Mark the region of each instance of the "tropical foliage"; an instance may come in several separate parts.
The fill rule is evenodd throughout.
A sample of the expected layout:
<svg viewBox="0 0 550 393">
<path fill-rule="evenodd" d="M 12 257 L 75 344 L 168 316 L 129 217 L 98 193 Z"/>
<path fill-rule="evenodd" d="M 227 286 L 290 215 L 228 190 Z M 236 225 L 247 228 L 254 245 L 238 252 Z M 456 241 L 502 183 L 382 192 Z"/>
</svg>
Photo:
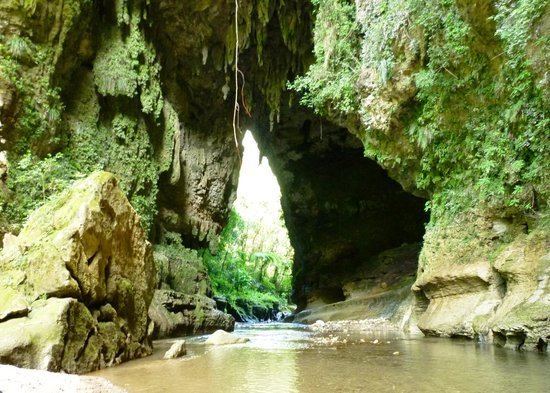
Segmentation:
<svg viewBox="0 0 550 393">
<path fill-rule="evenodd" d="M 212 284 L 214 294 L 225 297 L 233 308 L 244 314 L 248 314 L 253 305 L 270 308 L 278 304 L 282 309 L 287 308 L 291 290 L 291 261 L 280 255 L 270 252 L 263 252 L 259 251 L 247 252 L 245 246 L 247 239 L 246 234 L 246 224 L 236 211 L 232 211 L 227 225 L 221 234 L 217 252 L 213 253 L 208 250 L 203 250 L 203 256 Z"/>
<path fill-rule="evenodd" d="M 414 188 L 429 195 L 433 218 L 478 207 L 497 211 L 501 214 L 521 214 L 544 208 L 549 195 L 550 153 L 548 87 L 544 57 L 549 45 L 548 34 L 544 34 L 544 16 L 549 6 L 545 0 L 498 0 L 492 8 L 483 2 L 392 0 L 357 2 L 346 0 L 311 0 L 317 13 L 314 31 L 315 62 L 306 74 L 293 82 L 290 86 L 302 94 L 302 103 L 337 120 L 346 119 L 347 125 L 363 139 L 366 155 L 375 159 L 400 179 L 413 179 Z M 381 126 L 375 121 L 381 117 L 388 120 Z"/>
</svg>

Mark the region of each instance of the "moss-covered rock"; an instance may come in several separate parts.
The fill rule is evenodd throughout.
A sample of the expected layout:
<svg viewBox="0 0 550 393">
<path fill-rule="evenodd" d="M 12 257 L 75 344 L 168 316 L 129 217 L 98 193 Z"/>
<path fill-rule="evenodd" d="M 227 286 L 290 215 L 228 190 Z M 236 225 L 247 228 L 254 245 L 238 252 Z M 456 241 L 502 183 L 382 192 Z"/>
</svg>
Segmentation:
<svg viewBox="0 0 550 393">
<path fill-rule="evenodd" d="M 228 314 L 216 309 L 216 302 L 209 297 L 212 293 L 210 280 L 202 259 L 195 250 L 188 249 L 179 244 L 179 238 L 177 243 L 159 245 L 155 247 L 154 257 L 157 270 L 158 286 L 149 309 L 149 316 L 154 324 L 154 330 L 153 337 L 158 338 L 171 337 L 199 333 L 208 333 L 218 329 L 233 330 L 235 319 Z"/>
<path fill-rule="evenodd" d="M 78 373 L 85 372 L 150 353 L 151 348 L 147 332 L 148 322 L 147 311 L 154 291 L 156 275 L 151 247 L 141 226 L 139 218 L 118 186 L 113 174 L 98 171 L 87 178 L 77 182 L 68 190 L 33 213 L 19 235 L 0 255 L 0 298 L 7 300 L 0 303 L 0 309 L 3 344 L 0 356 L 4 361 L 23 366 Z"/>
<path fill-rule="evenodd" d="M 234 330 L 235 319 L 230 315 L 216 309 L 216 305 L 215 301 L 205 296 L 199 295 L 190 295 L 179 292 L 168 290 L 156 290 L 149 311 L 150 319 L 155 323 L 153 337 L 157 338 L 174 337 L 193 334 L 209 333 L 219 329 L 230 331 Z"/>
<path fill-rule="evenodd" d="M 189 249 L 179 244 L 171 244 L 169 245 L 157 245 L 154 249 L 154 258 L 156 266 L 158 287 L 161 289 L 169 289 L 186 294 L 195 295 L 211 296 L 212 293 L 210 280 L 202 259 L 196 250 Z"/>
</svg>

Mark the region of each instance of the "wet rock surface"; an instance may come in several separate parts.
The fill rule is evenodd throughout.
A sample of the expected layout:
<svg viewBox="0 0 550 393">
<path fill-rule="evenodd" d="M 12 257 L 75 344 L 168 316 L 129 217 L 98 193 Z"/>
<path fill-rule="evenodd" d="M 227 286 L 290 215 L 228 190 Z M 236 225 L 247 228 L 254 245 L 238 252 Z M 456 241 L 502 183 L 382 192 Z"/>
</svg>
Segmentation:
<svg viewBox="0 0 550 393">
<path fill-rule="evenodd" d="M 185 340 L 179 340 L 175 342 L 165 354 L 163 358 L 166 359 L 174 359 L 186 355 L 187 352 Z"/>
<path fill-rule="evenodd" d="M 68 190 L 33 213 L 17 238 L 11 240 L 0 254 L 0 323 L 0 362 L 25 367 L 73 373 L 83 373 L 149 354 L 151 346 L 147 333 L 147 310 L 152 297 L 155 283 L 155 271 L 151 247 L 141 226 L 139 218 L 118 186 L 114 175 L 106 172 L 97 172 L 78 182 Z"/>
</svg>

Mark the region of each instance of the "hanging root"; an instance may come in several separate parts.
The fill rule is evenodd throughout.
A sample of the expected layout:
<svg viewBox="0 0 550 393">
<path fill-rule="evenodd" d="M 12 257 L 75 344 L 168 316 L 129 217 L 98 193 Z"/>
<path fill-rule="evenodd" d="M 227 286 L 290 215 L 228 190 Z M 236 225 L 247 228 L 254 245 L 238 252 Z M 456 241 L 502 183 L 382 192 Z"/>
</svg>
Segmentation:
<svg viewBox="0 0 550 393">
<path fill-rule="evenodd" d="M 239 9 L 238 0 L 234 0 L 235 8 L 235 67 L 235 77 L 234 75 L 235 87 L 234 105 L 233 116 L 233 128 L 234 140 L 238 155 L 240 159 L 240 154 L 238 138 L 237 133 L 239 118 L 239 109 L 238 96 L 239 86 L 238 82 L 239 72 L 238 64 L 239 56 L 239 43 L 238 20 L 238 11 Z"/>
<path fill-rule="evenodd" d="M 250 116 L 251 118 L 251 113 L 249 109 L 246 104 L 245 97 L 244 93 L 245 79 L 244 73 L 240 70 L 238 71 L 242 78 L 241 95 L 241 101 L 245 111 L 249 118 Z"/>
</svg>

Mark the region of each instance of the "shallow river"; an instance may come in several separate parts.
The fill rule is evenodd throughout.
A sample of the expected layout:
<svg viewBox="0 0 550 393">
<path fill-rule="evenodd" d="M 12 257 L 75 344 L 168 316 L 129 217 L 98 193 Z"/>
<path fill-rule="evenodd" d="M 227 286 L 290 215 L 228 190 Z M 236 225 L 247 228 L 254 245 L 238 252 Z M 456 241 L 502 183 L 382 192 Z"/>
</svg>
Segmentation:
<svg viewBox="0 0 550 393">
<path fill-rule="evenodd" d="M 346 337 L 347 343 L 334 346 L 319 344 L 320 335 L 300 325 L 274 323 L 237 326 L 236 334 L 250 339 L 249 343 L 230 346 L 208 348 L 201 344 L 205 337 L 187 338 L 189 356 L 174 360 L 162 360 L 162 355 L 173 340 L 156 341 L 154 355 L 95 373 L 132 392 L 305 392 L 550 392 L 550 358 L 545 354 L 516 352 L 488 345 L 476 344 L 468 341 L 407 337 L 383 330 L 368 332 L 337 335 Z M 378 344 L 372 343 L 377 338 Z"/>
</svg>

